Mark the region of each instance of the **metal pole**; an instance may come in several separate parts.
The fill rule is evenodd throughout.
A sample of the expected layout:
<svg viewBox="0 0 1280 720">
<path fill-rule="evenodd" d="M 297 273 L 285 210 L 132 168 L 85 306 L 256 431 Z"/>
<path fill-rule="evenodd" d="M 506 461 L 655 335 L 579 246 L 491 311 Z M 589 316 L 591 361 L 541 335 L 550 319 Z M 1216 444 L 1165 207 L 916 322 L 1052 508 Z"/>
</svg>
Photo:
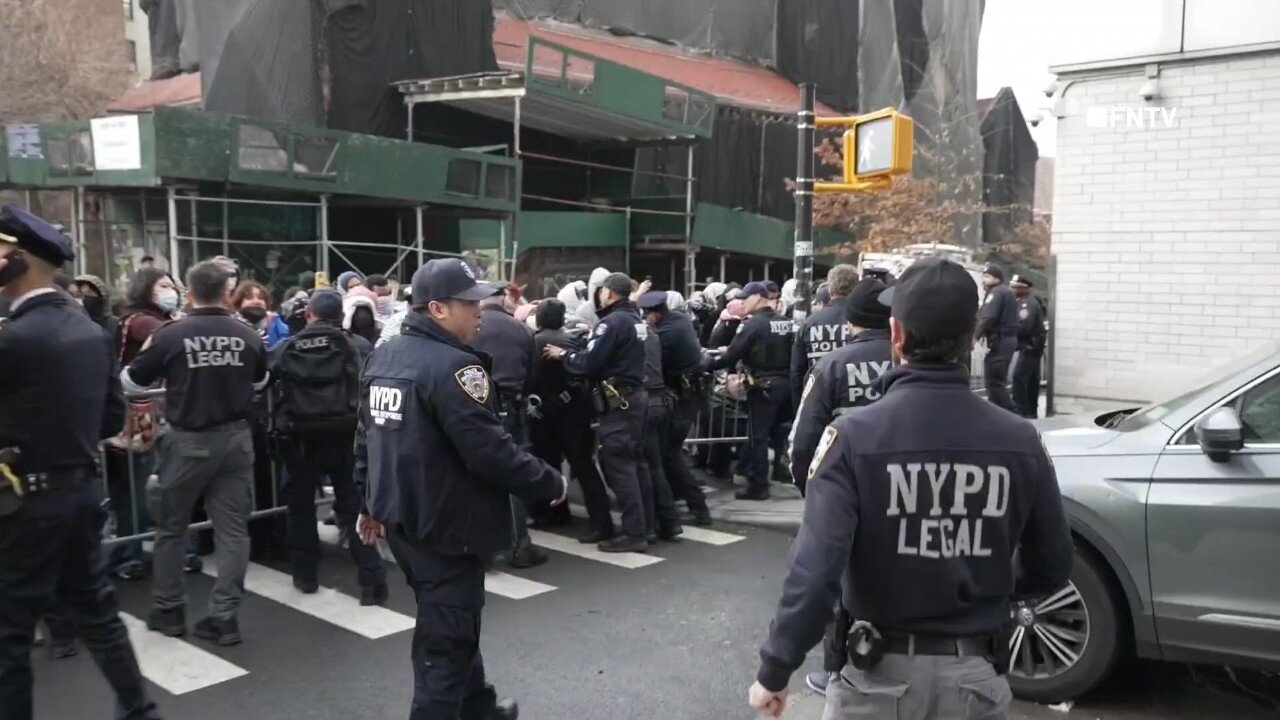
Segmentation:
<svg viewBox="0 0 1280 720">
<path fill-rule="evenodd" d="M 694 161 L 695 157 L 694 146 L 690 145 L 687 151 L 686 184 L 685 251 L 686 296 L 692 296 L 695 289 L 696 277 L 696 251 L 692 242 L 692 235 L 694 204 Z"/>
<path fill-rule="evenodd" d="M 1049 324 L 1049 330 L 1047 338 L 1045 364 L 1046 371 L 1045 394 L 1046 407 L 1045 412 L 1046 417 L 1056 415 L 1056 369 L 1055 365 L 1056 349 L 1056 301 L 1058 296 L 1056 283 L 1057 277 L 1057 257 L 1055 253 L 1050 256 L 1048 285 L 1051 293 L 1049 300 L 1047 312 L 1047 320 Z"/>
<path fill-rule="evenodd" d="M 416 206 L 415 211 L 416 243 L 418 259 L 418 267 L 420 268 L 425 265 L 424 232 L 422 206 Z"/>
<path fill-rule="evenodd" d="M 32 211 L 32 191 L 29 189 L 25 189 L 24 192 L 25 205 L 26 209 L 30 212 Z"/>
<path fill-rule="evenodd" d="M 512 230 L 511 229 L 512 242 L 511 279 L 514 283 L 514 277 L 518 259 L 519 243 L 518 238 L 515 233 L 516 223 L 516 212 L 510 215 Z M 505 230 L 506 223 L 504 218 L 503 225 Z"/>
<path fill-rule="evenodd" d="M 142 246 L 144 255 L 155 255 L 155 250 L 152 246 L 149 233 L 149 226 L 147 212 L 147 195 L 145 190 L 139 190 L 140 206 L 140 213 L 142 228 Z"/>
<path fill-rule="evenodd" d="M 719 270 L 719 281 L 722 283 L 726 282 L 726 271 L 727 255 L 722 254 L 720 257 Z"/>
<path fill-rule="evenodd" d="M 320 243 L 322 254 L 322 260 L 321 265 L 327 279 L 330 275 L 328 211 L 328 195 L 320 195 L 319 219 Z"/>
<path fill-rule="evenodd" d="M 201 236 L 198 225 L 197 212 L 197 204 L 195 200 L 189 200 L 191 227 L 191 239 L 193 254 L 193 261 L 197 261 L 200 255 L 199 248 L 199 241 L 194 238 Z"/>
<path fill-rule="evenodd" d="M 83 187 L 77 187 L 74 192 L 73 222 L 75 229 L 77 248 L 75 260 L 73 264 L 76 275 L 85 274 L 87 265 L 85 255 L 87 251 L 86 232 L 86 225 L 84 215 L 84 205 L 85 195 Z"/>
<path fill-rule="evenodd" d="M 796 280 L 796 302 L 792 317 L 799 322 L 806 318 L 810 307 L 813 270 L 813 243 L 812 210 L 814 176 L 814 140 L 816 89 L 814 83 L 800 83 L 801 107 L 797 115 L 797 168 L 795 196 L 795 227 L 793 276 Z"/>
<path fill-rule="evenodd" d="M 624 233 L 624 273 L 630 275 L 631 269 L 631 240 L 630 236 L 632 208 L 626 205 L 624 213 L 625 228 Z"/>
<path fill-rule="evenodd" d="M 514 157 L 518 160 L 521 156 L 521 137 L 522 115 L 522 98 L 518 96 L 514 98 L 513 127 L 513 147 Z"/>
<path fill-rule="evenodd" d="M 169 260 L 170 271 L 175 279 L 179 278 L 181 270 L 179 259 L 178 230 L 177 224 L 178 220 L 176 190 L 170 186 L 167 190 L 167 199 Z"/>
<path fill-rule="evenodd" d="M 504 217 L 500 222 L 499 227 L 498 250 L 498 281 L 504 281 L 512 279 L 508 275 L 508 270 L 506 262 L 506 253 L 505 230 L 506 222 Z"/>
<path fill-rule="evenodd" d="M 414 139 L 414 111 L 415 103 L 411 102 L 407 102 L 407 113 L 408 117 L 407 126 L 407 140 L 412 143 Z"/>
<path fill-rule="evenodd" d="M 224 199 L 222 206 L 223 249 L 222 254 L 228 257 L 230 256 L 229 231 L 229 202 L 224 193 Z M 193 203 L 193 209 L 195 204 Z"/>
</svg>

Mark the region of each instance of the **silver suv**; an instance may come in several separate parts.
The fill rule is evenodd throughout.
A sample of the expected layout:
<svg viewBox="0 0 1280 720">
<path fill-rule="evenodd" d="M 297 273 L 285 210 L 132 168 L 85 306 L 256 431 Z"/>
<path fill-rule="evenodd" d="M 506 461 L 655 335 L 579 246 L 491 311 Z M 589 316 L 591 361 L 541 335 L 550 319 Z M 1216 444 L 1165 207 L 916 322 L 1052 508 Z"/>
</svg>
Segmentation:
<svg viewBox="0 0 1280 720">
<path fill-rule="evenodd" d="M 1217 369 L 1209 380 L 1174 398 L 1138 409 L 1112 412 L 1094 417 L 1055 418 L 1038 423 L 1055 465 L 1077 547 L 1071 585 L 1037 604 L 1017 608 L 1010 682 L 1018 696 L 1043 702 L 1058 702 L 1082 695 L 1102 682 L 1127 650 L 1147 658 L 1280 669 L 1280 346 L 1277 342 Z"/>
</svg>

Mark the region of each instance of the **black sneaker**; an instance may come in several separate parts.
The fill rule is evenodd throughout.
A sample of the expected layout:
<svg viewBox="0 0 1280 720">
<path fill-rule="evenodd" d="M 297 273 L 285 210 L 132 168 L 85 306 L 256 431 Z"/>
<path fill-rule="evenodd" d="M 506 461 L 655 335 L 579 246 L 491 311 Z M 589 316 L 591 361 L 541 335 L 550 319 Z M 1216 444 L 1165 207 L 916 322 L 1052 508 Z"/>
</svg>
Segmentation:
<svg viewBox="0 0 1280 720">
<path fill-rule="evenodd" d="M 680 518 L 682 522 L 701 527 L 708 527 L 713 525 L 713 519 L 708 509 L 704 509 L 700 511 L 694 511 L 682 514 Z"/>
<path fill-rule="evenodd" d="M 611 539 L 614 537 L 614 533 L 610 532 L 607 533 L 599 530 L 595 530 L 585 536 L 581 537 L 578 541 L 583 544 L 597 544 Z"/>
<path fill-rule="evenodd" d="M 738 500 L 757 501 L 762 501 L 769 500 L 771 496 L 768 489 L 748 489 L 736 493 L 734 497 Z"/>
<path fill-rule="evenodd" d="M 549 559 L 548 554 L 535 546 L 531 545 L 526 547 L 518 549 L 513 552 L 509 563 L 510 567 L 518 569 L 525 569 L 535 567 L 546 563 Z"/>
<path fill-rule="evenodd" d="M 633 538 L 620 535 L 610 539 L 599 543 L 598 548 L 601 552 L 612 553 L 635 552 L 642 553 L 648 550 L 649 546 L 646 538 Z"/>
<path fill-rule="evenodd" d="M 682 527 L 678 524 L 674 524 L 660 529 L 657 535 L 660 540 L 671 543 L 680 542 L 680 537 L 684 532 Z"/>
<path fill-rule="evenodd" d="M 76 656 L 78 652 L 75 639 L 67 641 L 52 641 L 50 648 L 50 653 L 53 659 L 57 660 L 66 659 Z"/>
<path fill-rule="evenodd" d="M 317 593 L 319 588 L 318 583 L 315 579 L 302 577 L 295 574 L 292 580 L 293 586 L 300 592 L 304 594 L 313 594 Z"/>
<path fill-rule="evenodd" d="M 170 637 L 180 637 L 186 634 L 185 615 L 184 607 L 175 608 L 157 608 L 152 610 L 147 620 L 147 628 Z"/>
<path fill-rule="evenodd" d="M 142 562 L 137 560 L 132 560 L 123 563 L 112 569 L 112 575 L 117 579 L 131 582 L 144 580 L 147 576 Z"/>
<path fill-rule="evenodd" d="M 193 631 L 194 635 L 201 639 L 212 641 L 221 646 L 231 646 L 241 643 L 242 639 L 238 625 L 238 621 L 234 618 L 221 619 L 212 617 L 207 617 L 197 623 Z"/>
<path fill-rule="evenodd" d="M 361 606 L 383 606 L 387 602 L 389 595 L 389 590 L 387 584 L 383 583 L 375 586 L 362 587 L 361 592 L 361 598 L 360 602 Z"/>
<path fill-rule="evenodd" d="M 185 559 L 183 567 L 184 572 L 188 574 L 194 574 L 202 572 L 203 568 L 203 559 L 197 554 L 188 554 Z"/>
<path fill-rule="evenodd" d="M 518 720 L 519 714 L 519 709 L 517 704 L 511 698 L 498 701 L 486 720 Z"/>
</svg>

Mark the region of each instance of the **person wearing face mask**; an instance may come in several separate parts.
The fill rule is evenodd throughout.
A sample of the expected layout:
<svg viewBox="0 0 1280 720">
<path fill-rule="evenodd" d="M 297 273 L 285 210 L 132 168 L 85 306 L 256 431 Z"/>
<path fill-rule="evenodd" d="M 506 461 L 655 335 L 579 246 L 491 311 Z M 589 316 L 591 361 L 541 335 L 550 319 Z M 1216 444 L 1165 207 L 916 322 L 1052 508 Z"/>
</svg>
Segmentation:
<svg viewBox="0 0 1280 720">
<path fill-rule="evenodd" d="M 353 334 L 364 338 L 374 345 L 379 340 L 381 329 L 376 306 L 376 295 L 368 288 L 356 285 L 351 287 L 344 299 L 344 310 L 343 329 Z"/>
<path fill-rule="evenodd" d="M 271 325 L 276 315 L 269 310 L 272 304 L 271 292 L 263 285 L 255 281 L 247 280 L 240 283 L 231 294 L 231 305 L 233 310 L 239 317 L 253 328 L 265 342 Z"/>
<path fill-rule="evenodd" d="M 75 278 L 70 289 L 71 294 L 79 300 L 91 318 L 113 339 L 118 337 L 119 319 L 112 314 L 110 308 L 111 299 L 109 289 L 105 282 L 96 276 L 90 275 L 82 275 Z"/>
</svg>

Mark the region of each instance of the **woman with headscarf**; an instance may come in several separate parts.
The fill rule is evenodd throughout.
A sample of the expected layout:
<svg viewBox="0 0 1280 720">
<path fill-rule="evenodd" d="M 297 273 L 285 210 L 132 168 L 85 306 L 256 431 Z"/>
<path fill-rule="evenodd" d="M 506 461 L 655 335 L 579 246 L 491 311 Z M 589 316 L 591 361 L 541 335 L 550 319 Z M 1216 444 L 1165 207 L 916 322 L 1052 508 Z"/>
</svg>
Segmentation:
<svg viewBox="0 0 1280 720">
<path fill-rule="evenodd" d="M 735 300 L 729 302 L 721 314 L 718 322 L 710 335 L 708 347 L 715 348 L 727 347 L 735 336 L 741 323 L 747 316 L 744 300 Z"/>
<path fill-rule="evenodd" d="M 376 345 L 381 335 L 381 330 L 377 317 L 376 294 L 366 288 L 357 286 L 351 288 L 344 299 L 344 313 L 343 328 L 352 334 L 360 336 L 369 341 L 371 345 Z"/>
</svg>

